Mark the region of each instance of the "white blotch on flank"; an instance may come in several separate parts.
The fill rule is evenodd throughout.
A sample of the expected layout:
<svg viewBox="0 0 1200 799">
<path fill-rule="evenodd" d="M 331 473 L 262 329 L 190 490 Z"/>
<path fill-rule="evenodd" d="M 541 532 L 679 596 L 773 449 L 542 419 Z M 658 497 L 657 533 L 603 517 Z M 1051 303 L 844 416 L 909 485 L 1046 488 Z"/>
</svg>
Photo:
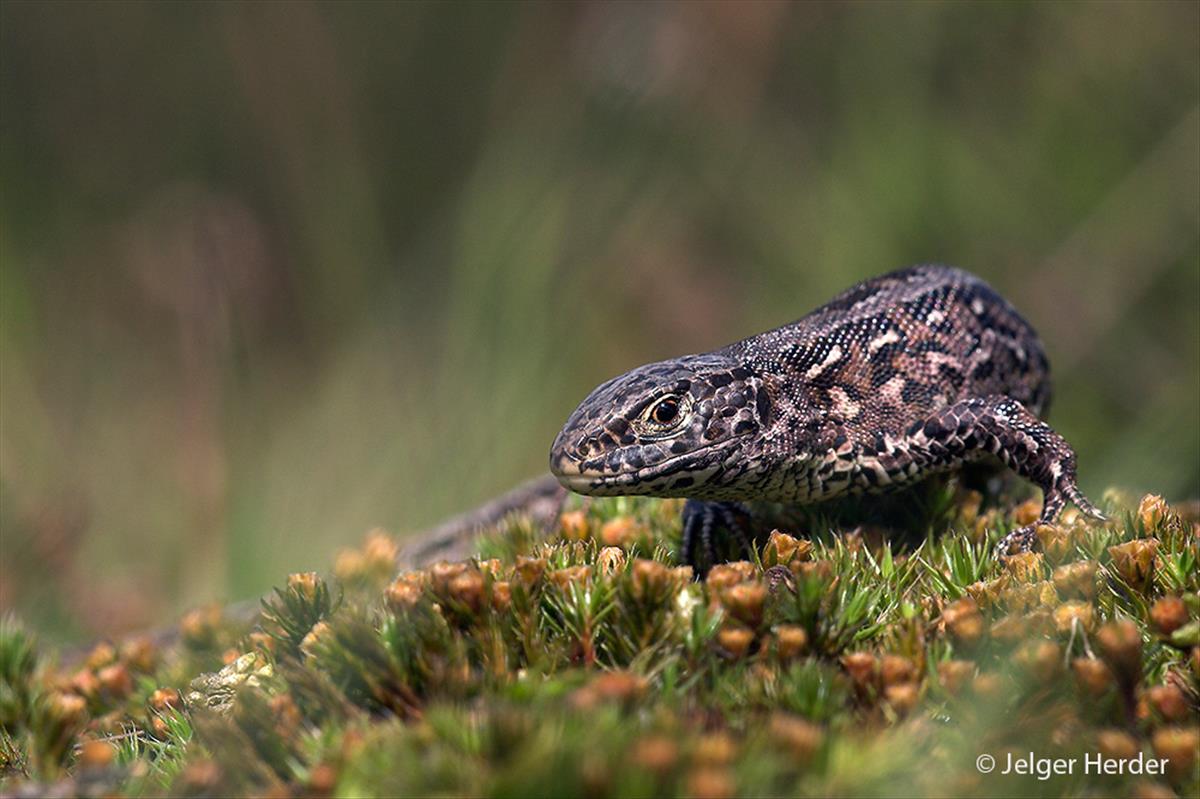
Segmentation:
<svg viewBox="0 0 1200 799">
<path fill-rule="evenodd" d="M 823 371 L 841 358 L 843 353 L 840 345 L 835 345 L 821 364 L 810 367 L 806 372 L 806 377 L 810 379 L 817 377 Z"/>
<path fill-rule="evenodd" d="M 885 334 L 876 338 L 869 343 L 868 348 L 868 353 L 873 354 L 883 347 L 891 343 L 897 342 L 901 339 L 895 330 L 888 330 Z"/>
<path fill-rule="evenodd" d="M 906 380 L 903 376 L 897 375 L 891 378 L 878 389 L 880 398 L 889 404 L 899 406 L 903 403 L 902 393 Z"/>
<path fill-rule="evenodd" d="M 841 387 L 833 387 L 829 392 L 833 402 L 832 408 L 835 413 L 846 419 L 854 418 L 859 412 L 860 408 L 859 404 L 852 400 L 846 392 Z"/>
</svg>

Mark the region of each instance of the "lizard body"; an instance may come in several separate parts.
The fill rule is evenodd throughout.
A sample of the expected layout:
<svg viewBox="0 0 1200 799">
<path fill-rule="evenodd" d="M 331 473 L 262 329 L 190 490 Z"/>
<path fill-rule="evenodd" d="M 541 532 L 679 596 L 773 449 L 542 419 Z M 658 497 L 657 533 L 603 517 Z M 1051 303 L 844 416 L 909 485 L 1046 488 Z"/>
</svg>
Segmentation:
<svg viewBox="0 0 1200 799">
<path fill-rule="evenodd" d="M 1104 517 L 1075 486 L 1075 454 L 1065 440 L 1040 420 L 1050 403 L 1049 365 L 1038 335 L 1011 305 L 979 278 L 955 268 L 924 264 L 860 282 L 797 321 L 709 353 L 684 356 L 639 367 L 597 387 L 571 415 L 552 446 L 550 468 L 563 486 L 587 495 L 646 495 L 708 501 L 708 509 L 691 502 L 685 512 L 684 560 L 694 562 L 695 533 L 702 534 L 707 549 L 715 511 L 732 526 L 728 503 L 760 500 L 807 504 L 855 493 L 875 493 L 900 487 L 979 459 L 993 457 L 1043 489 L 1044 503 L 1040 523 L 1053 523 L 1068 500 L 1095 519 Z M 1034 539 L 1031 526 L 1015 531 L 1002 544 L 1028 550 Z"/>
</svg>

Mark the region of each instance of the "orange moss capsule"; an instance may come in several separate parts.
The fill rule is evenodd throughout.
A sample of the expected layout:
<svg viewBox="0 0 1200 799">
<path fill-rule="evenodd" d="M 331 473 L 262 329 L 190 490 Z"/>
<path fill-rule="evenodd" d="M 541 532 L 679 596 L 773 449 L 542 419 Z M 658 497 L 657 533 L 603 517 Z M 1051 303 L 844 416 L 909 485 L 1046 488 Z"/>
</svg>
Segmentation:
<svg viewBox="0 0 1200 799">
<path fill-rule="evenodd" d="M 754 576 L 755 570 L 753 565 L 747 561 L 738 561 L 715 565 L 709 571 L 705 581 L 707 586 L 711 589 L 724 589 L 748 580 Z"/>
<path fill-rule="evenodd" d="M 1019 582 L 1036 582 L 1041 580 L 1044 572 L 1044 558 L 1041 553 L 1031 552 L 1023 552 L 1010 556 L 1004 563 L 1007 573 L 1015 580 Z"/>
<path fill-rule="evenodd" d="M 352 583 L 357 582 L 365 578 L 368 572 L 368 562 L 364 554 L 356 549 L 344 549 L 339 551 L 335 559 L 333 570 L 335 577 L 344 583 Z"/>
<path fill-rule="evenodd" d="M 1058 674 L 1062 660 L 1062 652 L 1058 644 L 1051 641 L 1036 641 L 1027 643 L 1018 649 L 1014 656 L 1014 660 L 1029 674 L 1040 683 L 1047 683 Z"/>
<path fill-rule="evenodd" d="M 780 625 L 776 630 L 776 652 L 782 660 L 789 660 L 796 657 L 806 650 L 808 642 L 808 635 L 804 628 L 793 625 Z"/>
<path fill-rule="evenodd" d="M 367 566 L 371 571 L 387 575 L 392 573 L 396 567 L 399 544 L 382 528 L 374 528 L 367 533 L 364 543 L 363 552 Z"/>
<path fill-rule="evenodd" d="M 743 657 L 748 651 L 754 639 L 754 632 L 741 627 L 724 627 L 717 633 L 717 641 L 721 648 L 736 658 Z"/>
<path fill-rule="evenodd" d="M 327 796 L 333 793 L 337 784 L 338 774 L 335 767 L 327 763 L 321 763 L 312 768 L 309 773 L 308 787 L 313 794 L 319 796 Z"/>
<path fill-rule="evenodd" d="M 423 595 L 423 591 L 420 586 L 402 578 L 391 583 L 385 591 L 385 600 L 388 606 L 393 612 L 400 613 L 409 611 L 419 603 Z"/>
<path fill-rule="evenodd" d="M 151 693 L 149 700 L 149 704 L 152 709 L 159 712 L 165 712 L 170 709 L 177 709 L 182 707 L 182 700 L 178 691 L 172 688 L 159 688 Z"/>
<path fill-rule="evenodd" d="M 291 573 L 287 578 L 287 586 L 288 588 L 306 599 L 311 600 L 315 598 L 319 581 L 318 575 L 315 572 Z"/>
<path fill-rule="evenodd" d="M 1138 518 L 1146 531 L 1153 531 L 1167 519 L 1169 508 L 1163 497 L 1155 494 L 1146 494 L 1140 500 L 1137 512 Z"/>
<path fill-rule="evenodd" d="M 302 640 L 300 646 L 301 651 L 308 657 L 313 657 L 316 653 L 322 639 L 329 638 L 332 632 L 329 623 L 324 621 L 318 621 L 311 629 Z"/>
<path fill-rule="evenodd" d="M 479 560 L 476 567 L 482 572 L 496 578 L 503 576 L 504 572 L 504 567 L 500 559 L 496 558 Z"/>
<path fill-rule="evenodd" d="M 693 799 L 730 799 L 737 794 L 735 782 L 728 770 L 708 767 L 699 769 L 692 773 L 687 779 L 686 794 Z"/>
<path fill-rule="evenodd" d="M 635 743 L 630 752 L 631 758 L 634 763 L 660 777 L 666 776 L 675 766 L 679 759 L 678 745 L 671 739 L 657 735 L 643 738 Z"/>
<path fill-rule="evenodd" d="M 602 544 L 606 546 L 626 548 L 631 545 L 643 532 L 642 528 L 634 518 L 623 516 L 608 520 L 602 527 L 599 538 Z"/>
<path fill-rule="evenodd" d="M 822 728 L 804 719 L 778 712 L 771 716 L 768 726 L 768 735 L 772 741 L 787 749 L 799 763 L 804 764 L 810 762 L 823 745 L 825 740 L 825 734 Z"/>
<path fill-rule="evenodd" d="M 133 690 L 133 680 L 127 668 L 123 664 L 118 663 L 102 668 L 96 676 L 104 692 L 113 698 L 120 699 L 129 695 Z"/>
<path fill-rule="evenodd" d="M 300 729 L 303 719 L 300 710 L 290 695 L 282 692 L 270 698 L 269 707 L 275 717 L 275 728 L 281 737 L 289 738 L 295 735 Z"/>
<path fill-rule="evenodd" d="M 626 555 L 624 550 L 616 546 L 606 546 L 598 553 L 596 561 L 601 573 L 607 575 L 611 575 L 617 573 L 624 567 L 626 560 Z"/>
<path fill-rule="evenodd" d="M 764 550 L 764 561 L 768 560 L 767 555 L 774 553 L 776 564 L 787 564 L 794 560 L 806 560 L 811 552 L 812 545 L 810 541 L 798 539 L 777 529 L 772 531 Z"/>
<path fill-rule="evenodd" d="M 633 586 L 635 595 L 639 597 L 659 593 L 671 578 L 668 567 L 658 561 L 642 558 L 636 558 L 632 564 Z"/>
<path fill-rule="evenodd" d="M 113 662 L 117 659 L 117 650 L 111 643 L 105 642 L 101 642 L 94 647 L 89 653 L 84 664 L 89 670 L 96 671 Z"/>
<path fill-rule="evenodd" d="M 974 524 L 972 531 L 974 543 L 985 540 L 989 530 L 994 529 L 998 524 L 1001 515 L 998 509 L 992 508 L 979 515 Z"/>
<path fill-rule="evenodd" d="M 1146 699 L 1150 706 L 1165 720 L 1171 722 L 1182 722 L 1188 717 L 1190 711 L 1187 699 L 1179 687 L 1173 684 L 1164 684 L 1150 687 L 1146 692 Z"/>
<path fill-rule="evenodd" d="M 483 602 L 484 584 L 484 577 L 479 571 L 469 570 L 454 577 L 450 582 L 447 588 L 447 596 L 467 608 L 473 613 L 477 613 L 481 610 Z"/>
<path fill-rule="evenodd" d="M 101 686 L 100 682 L 95 673 L 90 670 L 85 668 L 78 671 L 72 676 L 68 683 L 68 688 L 83 697 L 92 698 L 96 697 L 100 690 Z"/>
<path fill-rule="evenodd" d="M 641 697 L 645 693 L 647 686 L 646 680 L 641 676 L 629 671 L 612 671 L 601 674 L 592 681 L 589 686 L 601 699 L 623 701 L 630 701 Z"/>
<path fill-rule="evenodd" d="M 677 587 L 682 588 L 687 586 L 693 581 L 694 573 L 691 566 L 681 566 L 670 569 L 670 575 L 672 580 L 676 583 Z"/>
<path fill-rule="evenodd" d="M 1035 522 L 1040 518 L 1042 507 L 1042 503 L 1038 500 L 1034 499 L 1030 499 L 1017 506 L 1013 511 L 1013 519 L 1016 524 L 1020 526 L 1029 525 Z"/>
<path fill-rule="evenodd" d="M 905 682 L 887 686 L 884 690 L 884 697 L 895 712 L 902 716 L 909 714 L 917 705 L 920 694 L 918 685 L 914 682 Z"/>
<path fill-rule="evenodd" d="M 1098 565 L 1095 561 L 1086 560 L 1063 565 L 1056 568 L 1053 574 L 1053 582 L 1057 590 L 1065 597 L 1076 596 L 1090 600 L 1096 596 L 1096 577 Z"/>
<path fill-rule="evenodd" d="M 1102 660 L 1094 658 L 1075 658 L 1072 662 L 1072 669 L 1077 683 L 1088 693 L 1094 696 L 1098 696 L 1113 687 L 1113 676 L 1111 671 Z"/>
<path fill-rule="evenodd" d="M 696 742 L 692 755 L 693 762 L 699 766 L 724 766 L 733 762 L 737 754 L 737 745 L 733 738 L 726 732 L 715 732 L 700 737 Z"/>
<path fill-rule="evenodd" d="M 72 723 L 80 721 L 85 717 L 87 709 L 87 703 L 82 697 L 69 693 L 55 693 L 52 697 L 49 705 L 51 712 L 58 721 L 66 723 Z"/>
<path fill-rule="evenodd" d="M 916 666 L 911 659 L 900 655 L 889 654 L 882 657 L 880 664 L 880 675 L 882 683 L 886 686 L 895 685 L 915 681 L 917 674 Z"/>
<path fill-rule="evenodd" d="M 448 595 L 451 582 L 456 578 L 467 572 L 470 567 L 467 562 L 454 562 L 440 561 L 430 566 L 428 570 L 431 588 L 439 596 L 443 597 Z"/>
<path fill-rule="evenodd" d="M 990 629 L 990 635 L 993 640 L 1009 645 L 1013 645 L 1025 639 L 1029 633 L 1025 616 L 1018 614 L 1010 614 L 994 622 Z"/>
<path fill-rule="evenodd" d="M 973 662 L 965 660 L 949 660 L 938 664 L 938 676 L 943 687 L 950 695 L 956 695 L 960 693 L 967 682 L 974 675 L 975 666 Z"/>
<path fill-rule="evenodd" d="M 1121 760 L 1131 760 L 1136 757 L 1140 749 L 1136 740 L 1123 730 L 1113 729 L 1105 729 L 1097 732 L 1096 737 L 1097 750 L 1107 758 Z"/>
<path fill-rule="evenodd" d="M 1128 678 L 1136 678 L 1141 672 L 1141 635 L 1136 624 L 1129 620 L 1122 620 L 1107 623 L 1100 628 L 1096 636 L 1096 642 L 1109 665 L 1115 672 Z"/>
<path fill-rule="evenodd" d="M 972 690 L 978 697 L 990 701 L 998 699 L 1005 694 L 1005 684 L 1000 675 L 994 672 L 985 672 L 977 675 L 972 682 Z"/>
<path fill-rule="evenodd" d="M 984 620 L 975 601 L 968 598 L 963 598 L 946 607 L 942 613 L 942 618 L 947 629 L 953 637 L 965 644 L 973 644 L 981 638 L 984 632 Z"/>
<path fill-rule="evenodd" d="M 764 605 L 767 594 L 766 586 L 759 582 L 745 582 L 725 589 L 721 593 L 721 602 L 731 616 L 743 622 L 752 628 L 757 628 L 762 622 Z"/>
<path fill-rule="evenodd" d="M 524 556 L 518 556 L 514 569 L 514 576 L 527 587 L 531 587 L 541 579 L 548 565 L 545 558 L 535 558 Z"/>
<path fill-rule="evenodd" d="M 577 541 L 587 539 L 589 531 L 587 516 L 583 510 L 564 511 L 559 518 L 559 526 L 562 537 L 567 540 Z"/>
<path fill-rule="evenodd" d="M 799 579 L 814 580 L 821 582 L 831 582 L 833 571 L 833 563 L 826 559 L 813 561 L 803 561 L 793 560 L 789 566 Z"/>
<path fill-rule="evenodd" d="M 102 769 L 111 765 L 115 761 L 116 750 L 109 742 L 92 739 L 83 743 L 79 756 L 79 766 L 84 769 Z"/>
<path fill-rule="evenodd" d="M 269 653 L 274 653 L 276 648 L 276 642 L 270 635 L 260 630 L 256 630 L 248 634 L 247 639 L 250 649 L 260 650 Z"/>
<path fill-rule="evenodd" d="M 1173 726 L 1160 728 L 1154 732 L 1151 740 L 1155 753 L 1168 760 L 1166 767 L 1168 775 L 1175 779 L 1181 779 L 1193 771 L 1200 749 L 1200 732 L 1195 728 Z"/>
<path fill-rule="evenodd" d="M 965 589 L 969 599 L 973 601 L 981 608 L 991 608 L 1001 603 L 1004 592 L 1008 590 L 1011 585 L 1011 579 L 1009 575 L 1005 574 L 997 578 L 987 581 L 978 581 L 969 585 Z"/>
<path fill-rule="evenodd" d="M 583 585 L 591 579 L 591 566 L 580 565 L 567 567 L 550 572 L 547 579 L 562 590 L 566 590 L 573 584 Z"/>
<path fill-rule="evenodd" d="M 1041 545 L 1041 548 L 1047 559 L 1053 562 L 1060 562 L 1068 556 L 1073 548 L 1074 542 L 1071 536 L 1061 526 L 1040 524 L 1035 529 L 1035 533 Z"/>
<path fill-rule="evenodd" d="M 133 670 L 140 673 L 150 673 L 154 671 L 158 662 L 158 650 L 154 643 L 145 635 L 134 637 L 124 642 L 120 649 L 120 658 Z"/>
<path fill-rule="evenodd" d="M 215 761 L 208 759 L 194 760 L 185 767 L 180 775 L 180 781 L 183 787 L 190 793 L 209 792 L 219 784 L 222 776 L 221 769 Z"/>
<path fill-rule="evenodd" d="M 1155 602 L 1150 611 L 1150 619 L 1156 628 L 1165 635 L 1169 635 L 1188 622 L 1188 613 L 1186 605 L 1180 596 L 1167 596 Z"/>
<path fill-rule="evenodd" d="M 854 652 L 844 655 L 841 659 L 842 665 L 855 683 L 861 686 L 869 685 L 874 683 L 877 669 L 877 661 L 874 655 L 864 652 Z"/>
<path fill-rule="evenodd" d="M 1157 539 L 1137 539 L 1125 543 L 1109 547 L 1108 552 L 1112 560 L 1113 567 L 1126 583 L 1135 588 L 1141 588 L 1146 585 L 1152 572 L 1158 544 Z"/>
<path fill-rule="evenodd" d="M 1070 601 L 1056 608 L 1053 615 L 1056 629 L 1061 633 L 1069 633 L 1076 625 L 1085 630 L 1091 630 L 1095 621 L 1094 609 L 1090 603 L 1075 601 Z"/>
<path fill-rule="evenodd" d="M 510 583 L 506 581 L 498 581 L 492 584 L 492 591 L 491 595 L 492 605 L 495 610 L 502 612 L 507 611 L 511 606 L 512 597 Z"/>
</svg>

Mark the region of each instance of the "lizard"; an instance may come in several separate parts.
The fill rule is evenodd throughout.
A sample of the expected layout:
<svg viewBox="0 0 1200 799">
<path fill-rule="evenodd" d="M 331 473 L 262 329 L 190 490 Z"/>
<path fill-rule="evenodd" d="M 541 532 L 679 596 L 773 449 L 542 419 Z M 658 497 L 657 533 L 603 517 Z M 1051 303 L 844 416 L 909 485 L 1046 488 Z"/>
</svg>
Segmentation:
<svg viewBox="0 0 1200 799">
<path fill-rule="evenodd" d="M 724 528 L 738 536 L 743 550 L 751 547 L 746 503 L 762 501 L 806 506 L 847 495 L 887 492 L 980 460 L 998 461 L 1041 489 L 1044 503 L 1038 521 L 1013 530 L 996 545 L 999 558 L 1034 548 L 1036 526 L 1055 523 L 1068 501 L 1098 522 L 1106 517 L 1076 486 L 1076 455 L 1065 439 L 1043 421 L 1050 402 L 1049 362 L 1037 333 L 1012 305 L 979 277 L 955 267 L 930 264 L 906 268 L 860 282 L 796 321 L 708 353 L 687 355 L 641 366 L 599 385 L 572 412 L 550 449 L 550 471 L 563 487 L 586 496 L 635 495 L 685 498 L 680 558 L 701 573 L 715 561 L 714 532 Z"/>
</svg>

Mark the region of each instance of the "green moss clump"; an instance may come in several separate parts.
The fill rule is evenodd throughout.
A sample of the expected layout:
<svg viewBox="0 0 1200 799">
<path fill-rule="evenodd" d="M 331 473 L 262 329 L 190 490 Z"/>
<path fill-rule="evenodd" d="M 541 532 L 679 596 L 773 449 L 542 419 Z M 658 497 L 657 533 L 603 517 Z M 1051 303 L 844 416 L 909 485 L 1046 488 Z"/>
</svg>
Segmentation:
<svg viewBox="0 0 1200 799">
<path fill-rule="evenodd" d="M 395 544 L 375 531 L 361 549 L 340 556 L 332 578 L 296 574 L 265 603 L 256 628 L 239 627 L 211 609 L 187 617 L 179 643 L 160 650 L 144 641 L 98 647 L 80 668 L 67 672 L 38 657 L 29 635 L 11 620 L 0 626 L 0 763 L 5 791 L 52 782 L 82 794 L 463 795 L 1098 795 L 1195 795 L 1200 786 L 1197 697 L 1200 692 L 1200 523 L 1156 499 L 1114 500 L 1116 522 L 1093 528 L 1068 515 L 1060 526 L 1039 528 L 1042 551 L 999 564 L 989 555 L 992 544 L 1032 508 L 980 513 L 979 496 L 963 492 L 938 505 L 951 530 L 894 550 L 868 528 L 835 535 L 830 529 L 776 531 L 748 560 L 715 567 L 701 583 L 677 563 L 677 503 L 620 499 L 570 508 L 548 540 L 518 518 L 487 534 L 477 559 L 392 576 Z M 1001 774 L 1009 757 L 1028 755 L 1075 762 L 1072 773 Z M 1164 762 L 1163 773 L 1089 773 L 1084 757 Z M 984 775 L 975 765 L 981 754 L 996 758 L 998 772 Z"/>
</svg>

